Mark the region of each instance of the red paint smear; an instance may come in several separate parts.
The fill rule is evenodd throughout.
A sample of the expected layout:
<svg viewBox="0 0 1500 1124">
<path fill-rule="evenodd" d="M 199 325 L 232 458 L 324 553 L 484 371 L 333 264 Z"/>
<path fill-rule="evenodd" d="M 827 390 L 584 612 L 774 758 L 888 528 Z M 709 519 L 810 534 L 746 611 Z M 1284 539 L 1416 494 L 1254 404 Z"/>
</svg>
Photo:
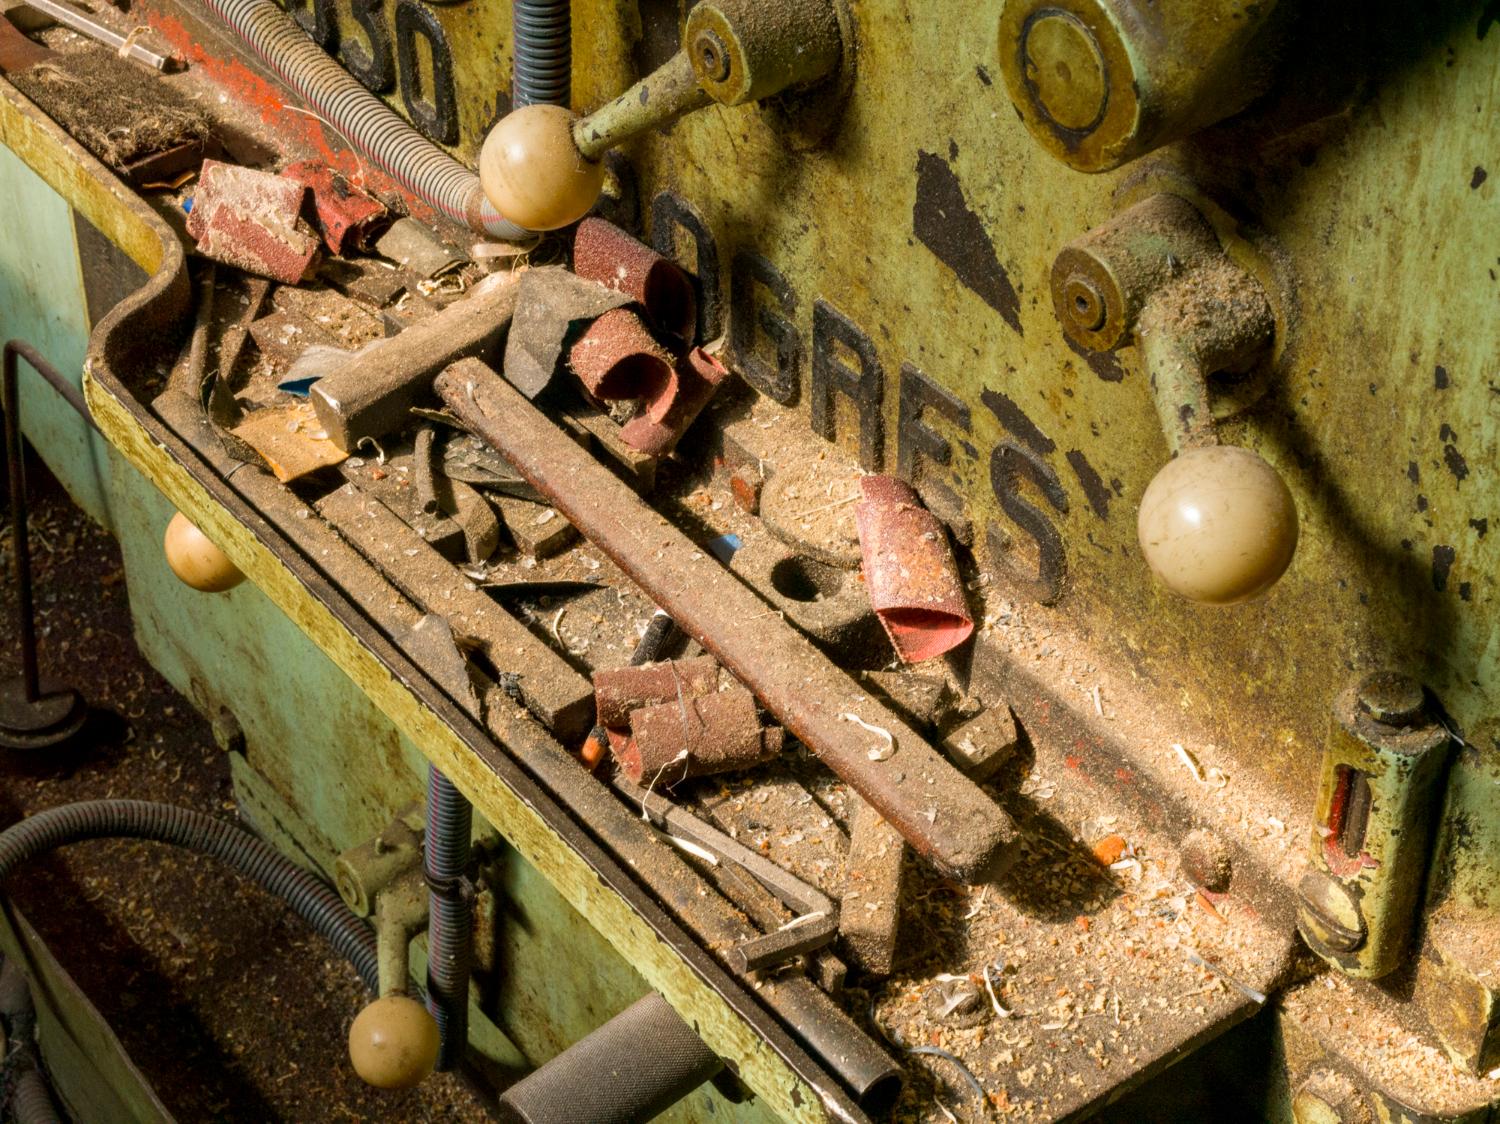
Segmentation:
<svg viewBox="0 0 1500 1124">
<path fill-rule="evenodd" d="M 1125 767 L 1120 767 L 1115 770 L 1115 776 L 1122 784 L 1133 785 L 1135 781 L 1132 770 Z"/>
<path fill-rule="evenodd" d="M 1065 766 L 1070 769 L 1080 769 L 1083 762 L 1082 757 L 1074 755 L 1069 755 L 1064 758 Z"/>
<path fill-rule="evenodd" d="M 290 108 L 288 92 L 233 55 L 221 56 L 211 54 L 189 26 L 175 13 L 144 4 L 140 10 L 148 25 L 165 39 L 175 54 L 221 90 L 231 102 L 255 109 L 261 121 L 283 145 L 282 158 L 293 156 L 286 148 L 305 148 L 357 184 L 372 192 L 394 192 L 406 200 L 414 216 L 430 221 L 447 219 L 412 195 L 370 162 L 364 162 L 342 143 L 336 148 L 331 144 L 321 120 Z M 225 39 L 253 55 L 253 50 L 239 40 L 237 33 L 214 17 L 209 22 L 222 29 Z"/>
</svg>

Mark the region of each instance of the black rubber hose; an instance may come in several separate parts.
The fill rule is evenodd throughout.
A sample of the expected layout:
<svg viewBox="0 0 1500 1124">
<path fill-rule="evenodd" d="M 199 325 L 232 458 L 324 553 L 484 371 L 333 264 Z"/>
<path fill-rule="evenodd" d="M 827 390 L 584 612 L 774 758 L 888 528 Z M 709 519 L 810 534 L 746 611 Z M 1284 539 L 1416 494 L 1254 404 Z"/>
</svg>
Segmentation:
<svg viewBox="0 0 1500 1124">
<path fill-rule="evenodd" d="M 584 1120 L 592 1124 L 635 1124 L 653 1119 L 716 1074 L 724 1064 L 662 997 L 652 992 L 511 1087 L 500 1100 L 501 1120 L 526 1124 L 571 1124 Z"/>
<path fill-rule="evenodd" d="M 370 92 L 315 43 L 295 20 L 271 0 L 205 0 L 205 5 L 234 30 L 279 77 L 313 107 L 363 155 L 407 189 L 450 218 L 494 239 L 528 238 L 530 233 L 500 215 L 484 194 L 477 175 L 427 139 Z"/>
<path fill-rule="evenodd" d="M 513 100 L 516 107 L 534 104 L 548 104 L 568 107 L 571 100 L 571 0 L 513 0 Z"/>
<path fill-rule="evenodd" d="M 435 766 L 429 766 L 424 856 L 424 871 L 429 889 L 428 968 L 427 1008 L 437 1023 L 441 1042 L 437 1070 L 447 1071 L 461 1063 L 467 1045 L 468 1015 L 468 992 L 472 961 L 472 900 L 465 876 L 470 857 L 472 826 L 472 805 Z"/>
<path fill-rule="evenodd" d="M 121 837 L 162 842 L 184 847 L 219 859 L 282 899 L 353 964 L 369 989 L 378 990 L 376 941 L 371 928 L 351 912 L 331 887 L 246 831 L 211 816 L 175 806 L 143 801 L 115 799 L 72 803 L 40 812 L 0 832 L 0 884 L 25 861 L 59 847 L 90 839 Z"/>
</svg>

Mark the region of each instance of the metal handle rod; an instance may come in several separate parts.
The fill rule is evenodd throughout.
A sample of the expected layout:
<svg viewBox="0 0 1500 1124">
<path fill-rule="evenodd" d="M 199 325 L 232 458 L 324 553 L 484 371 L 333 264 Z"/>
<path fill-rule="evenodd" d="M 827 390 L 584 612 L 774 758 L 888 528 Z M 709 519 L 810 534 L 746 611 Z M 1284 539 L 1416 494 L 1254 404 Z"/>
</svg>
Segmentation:
<svg viewBox="0 0 1500 1124">
<path fill-rule="evenodd" d="M 56 0 L 26 0 L 27 5 L 52 17 L 58 21 L 83 33 L 118 51 L 123 48 L 125 54 L 158 70 L 167 71 L 176 62 L 172 57 L 164 55 L 132 42 L 125 37 L 75 9 Z"/>
<path fill-rule="evenodd" d="M 10 340 L 3 347 L 3 372 L 0 376 L 0 400 L 3 404 L 6 459 L 6 483 L 12 510 L 14 567 L 17 595 L 18 630 L 21 640 L 22 670 L 26 703 L 36 703 L 40 697 L 39 673 L 33 613 L 34 609 L 29 544 L 28 509 L 26 501 L 18 387 L 18 358 L 24 358 L 92 427 L 96 427 L 79 389 L 68 381 L 29 344 L 19 340 Z"/>
</svg>

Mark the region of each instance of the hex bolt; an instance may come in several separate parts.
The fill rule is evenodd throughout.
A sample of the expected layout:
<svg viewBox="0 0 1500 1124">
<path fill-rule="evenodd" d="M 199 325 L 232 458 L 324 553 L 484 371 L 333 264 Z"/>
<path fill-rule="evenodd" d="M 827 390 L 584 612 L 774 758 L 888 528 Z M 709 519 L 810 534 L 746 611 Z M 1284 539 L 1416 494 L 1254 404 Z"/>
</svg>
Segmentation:
<svg viewBox="0 0 1500 1124">
<path fill-rule="evenodd" d="M 700 31 L 693 40 L 692 48 L 701 60 L 702 68 L 701 73 L 713 81 L 724 81 L 729 78 L 731 63 L 727 48 L 717 33 L 711 29 L 705 28 Z"/>
</svg>

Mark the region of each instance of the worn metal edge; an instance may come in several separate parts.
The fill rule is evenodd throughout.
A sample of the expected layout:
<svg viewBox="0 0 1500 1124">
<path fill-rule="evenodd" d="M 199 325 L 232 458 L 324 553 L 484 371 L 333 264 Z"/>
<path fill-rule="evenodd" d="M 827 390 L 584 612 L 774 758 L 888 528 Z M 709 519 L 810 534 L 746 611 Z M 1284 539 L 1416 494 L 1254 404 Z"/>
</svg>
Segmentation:
<svg viewBox="0 0 1500 1124">
<path fill-rule="evenodd" d="M 182 255 L 175 239 L 165 240 L 154 227 L 160 222 L 144 203 L 106 168 L 86 152 L 7 81 L 0 77 L 0 141 L 149 275 L 157 272 L 168 258 Z"/>
<path fill-rule="evenodd" d="M 472 741 L 483 737 L 477 730 L 466 739 L 453 728 L 454 722 L 418 696 L 390 658 L 382 659 L 339 616 L 262 538 L 271 526 L 251 513 L 260 526 L 256 530 L 229 509 L 247 507 L 236 496 L 216 496 L 105 387 L 92 360 L 85 370 L 85 395 L 104 436 L 214 542 L 325 653 L 429 759 L 443 770 L 493 826 L 688 1020 L 717 1054 L 736 1062 L 742 1079 L 788 1120 L 825 1120 L 815 1088 L 771 1052 L 770 1045 L 721 995 L 708 976 L 718 973 L 704 952 L 692 958 L 673 948 L 663 930 L 678 928 L 664 915 L 649 922 L 620 892 L 617 879 L 629 877 L 602 853 L 585 860 L 582 851 L 598 849 L 585 838 L 568 839 L 548 820 L 565 816 L 542 794 L 528 778 L 499 776 L 498 762 L 483 761 Z"/>
<path fill-rule="evenodd" d="M 150 275 L 146 284 L 96 325 L 84 371 L 84 396 L 103 435 L 174 504 L 207 533 L 430 760 L 442 767 L 489 821 L 703 1037 L 708 1047 L 731 1062 L 746 1085 L 789 1122 L 861 1118 L 843 1091 L 782 1029 L 745 988 L 722 969 L 677 922 L 652 903 L 624 868 L 598 846 L 510 758 L 493 753 L 487 735 L 460 713 L 397 651 L 376 634 L 361 640 L 346 623 L 359 613 L 223 482 L 199 465 L 206 486 L 188 466 L 193 455 L 148 414 L 101 363 L 99 342 L 137 315 L 163 312 L 187 296 L 184 249 L 159 215 L 9 84 L 0 79 L 0 141 Z M 416 694 L 424 685 L 438 708 Z M 818 1073 L 828 1092 L 803 1073 Z"/>
<path fill-rule="evenodd" d="M 140 1124 L 171 1124 L 176 1119 L 155 1092 L 149 1081 L 134 1063 L 112 1027 L 63 966 L 18 907 L 7 899 L 0 907 L 0 949 L 24 967 L 38 1018 L 38 1046 L 51 1077 L 77 1075 L 80 1069 L 90 1072 L 117 1109 L 124 1109 Z M 67 1084 L 53 1089 L 55 1101 L 76 1114 L 83 1107 L 75 1090 L 71 1096 Z M 99 1108 L 95 1093 L 93 1107 Z"/>
</svg>

